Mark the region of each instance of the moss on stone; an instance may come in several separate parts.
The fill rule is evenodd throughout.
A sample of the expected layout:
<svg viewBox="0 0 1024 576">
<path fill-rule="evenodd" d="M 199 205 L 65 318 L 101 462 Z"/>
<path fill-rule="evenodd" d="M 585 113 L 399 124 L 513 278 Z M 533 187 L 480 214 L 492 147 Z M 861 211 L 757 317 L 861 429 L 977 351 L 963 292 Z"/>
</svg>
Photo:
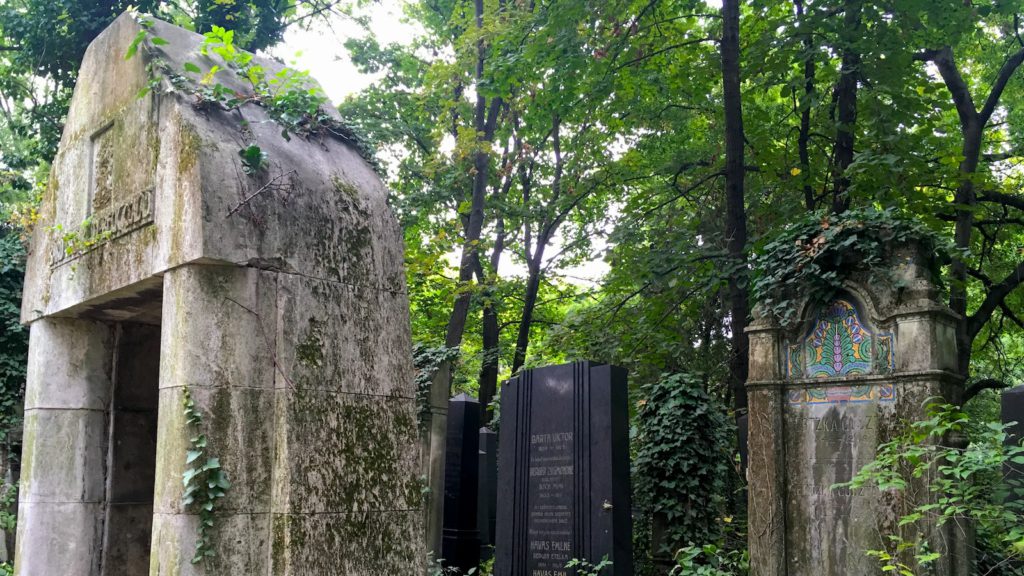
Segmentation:
<svg viewBox="0 0 1024 576">
<path fill-rule="evenodd" d="M 296 356 L 298 360 L 303 366 L 313 368 L 318 368 L 322 366 L 324 357 L 324 324 L 323 322 L 311 317 L 302 341 L 296 347 Z"/>
</svg>

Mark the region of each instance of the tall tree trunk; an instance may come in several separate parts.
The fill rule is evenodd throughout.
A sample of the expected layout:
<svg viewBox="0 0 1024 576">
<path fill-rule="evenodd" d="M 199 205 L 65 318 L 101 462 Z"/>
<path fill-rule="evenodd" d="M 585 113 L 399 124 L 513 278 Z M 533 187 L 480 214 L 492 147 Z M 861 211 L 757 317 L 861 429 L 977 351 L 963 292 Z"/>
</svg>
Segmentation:
<svg viewBox="0 0 1024 576">
<path fill-rule="evenodd" d="M 515 373 L 524 365 L 529 344 L 530 332 L 534 313 L 537 302 L 542 274 L 541 264 L 546 243 L 538 242 L 536 257 L 529 267 L 529 272 L 524 297 L 524 305 L 518 331 L 511 373 Z"/>
<path fill-rule="evenodd" d="M 483 309 L 482 340 L 483 356 L 479 378 L 478 400 L 484 412 L 482 422 L 486 425 L 490 421 L 486 417 L 487 409 L 497 392 L 497 385 L 499 369 L 500 335 L 493 282 L 486 282 L 484 272 L 480 269 L 477 280 L 482 284 L 488 284 L 484 298 Z M 504 250 L 504 220 L 499 218 L 497 225 L 496 242 L 491 254 L 490 267 L 492 278 L 496 280 L 498 276 L 498 267 L 501 255 Z"/>
<path fill-rule="evenodd" d="M 805 206 L 809 212 L 816 208 L 815 194 L 810 182 L 810 168 L 809 150 L 811 115 L 811 103 L 815 90 L 815 63 L 813 53 L 813 37 L 809 29 L 802 39 L 805 52 L 804 61 L 804 98 L 800 101 L 801 119 L 798 140 L 798 149 L 804 183 L 803 188 L 805 200 Z M 803 25 L 804 5 L 802 0 L 796 0 L 795 4 L 798 18 Z"/>
<path fill-rule="evenodd" d="M 524 233 L 525 253 L 528 269 L 528 277 L 524 297 L 524 304 L 518 331 L 511 373 L 516 373 L 525 364 L 533 318 L 543 273 L 544 253 L 555 232 L 567 213 L 563 211 L 540 223 L 536 240 L 536 245 L 531 252 L 531 229 L 529 221 L 524 223 Z M 552 119 L 552 148 L 555 164 L 551 187 L 552 195 L 549 205 L 553 210 L 557 210 L 557 202 L 561 196 L 564 165 L 561 147 L 561 118 L 556 113 Z M 524 207 L 529 205 L 530 201 L 532 185 L 531 179 L 532 171 L 520 170 L 520 178 L 523 191 Z"/>
<path fill-rule="evenodd" d="M 845 170 L 852 164 L 854 153 L 857 105 L 858 78 L 860 74 L 860 55 L 854 44 L 860 35 L 862 6 L 862 0 L 848 0 L 845 4 L 843 30 L 840 36 L 843 42 L 840 78 L 836 86 L 837 128 L 833 154 L 833 194 L 832 211 L 838 214 L 846 211 L 850 204 L 848 190 L 850 182 Z"/>
<path fill-rule="evenodd" d="M 747 400 L 745 385 L 747 376 L 749 344 L 745 331 L 749 310 L 749 303 L 746 288 L 746 258 L 747 228 L 744 197 L 744 133 L 742 115 L 740 61 L 740 0 L 723 0 L 722 12 L 723 20 L 723 32 L 721 44 L 725 132 L 725 189 L 726 211 L 725 233 L 727 240 L 727 249 L 735 271 L 729 281 L 728 290 L 731 321 L 731 352 L 729 364 L 730 386 L 733 390 L 734 406 L 739 414 L 747 409 Z"/>
<path fill-rule="evenodd" d="M 940 49 L 923 51 L 913 57 L 917 60 L 934 62 L 951 96 L 957 111 L 963 139 L 962 152 L 963 159 L 959 166 L 961 180 L 954 197 L 955 211 L 954 241 L 957 248 L 965 251 L 970 248 L 974 224 L 973 210 L 979 201 L 973 178 L 980 164 L 984 130 L 999 104 L 1000 98 L 1011 77 L 1024 62 L 1024 49 L 1014 53 L 1003 64 L 980 110 L 976 106 L 968 86 L 957 67 L 951 47 L 947 46 Z M 1002 305 L 1007 295 L 1024 283 L 1024 262 L 1020 263 L 1010 274 L 1000 281 L 988 286 L 984 299 L 974 314 L 967 315 L 968 297 L 967 288 L 968 274 L 967 261 L 955 254 L 950 267 L 950 309 L 961 317 L 956 328 L 958 372 L 965 378 L 969 377 L 971 354 L 974 340 L 996 308 Z"/>
<path fill-rule="evenodd" d="M 489 158 L 487 152 L 483 150 L 483 144 L 493 140 L 498 114 L 503 100 L 498 96 L 492 97 L 489 106 L 482 90 L 478 89 L 474 115 L 474 126 L 477 132 L 480 149 L 474 153 L 473 177 L 470 212 L 463 245 L 459 271 L 460 291 L 455 300 L 446 332 L 445 343 L 446 347 L 453 348 L 461 345 L 473 293 L 467 288 L 472 280 L 475 267 L 480 265 L 478 248 L 484 220 L 484 210 L 489 168 Z M 476 78 L 478 87 L 483 80 L 486 48 L 482 39 L 477 42 Z M 482 0 L 474 0 L 477 29 L 483 29 L 484 4 Z"/>
</svg>

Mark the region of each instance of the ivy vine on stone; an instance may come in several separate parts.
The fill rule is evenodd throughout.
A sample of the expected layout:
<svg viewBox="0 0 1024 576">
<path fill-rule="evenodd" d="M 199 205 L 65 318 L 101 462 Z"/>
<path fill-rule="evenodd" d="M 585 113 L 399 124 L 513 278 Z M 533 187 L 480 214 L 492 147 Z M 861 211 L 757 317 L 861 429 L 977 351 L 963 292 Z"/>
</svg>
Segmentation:
<svg viewBox="0 0 1024 576">
<path fill-rule="evenodd" d="M 281 136 L 288 141 L 294 134 L 303 137 L 333 135 L 354 146 L 361 156 L 377 171 L 381 171 L 379 163 L 363 138 L 325 111 L 331 102 L 310 77 L 308 72 L 285 67 L 272 74 L 253 61 L 253 55 L 235 46 L 233 31 L 215 25 L 204 36 L 199 52 L 204 56 L 219 59 L 219 63 L 213 65 L 204 73 L 199 65 L 193 62 L 183 63 L 183 71 L 173 70 L 170 63 L 155 50 L 148 51 L 150 58 L 147 68 L 150 78 L 147 84 L 139 93 L 139 97 L 166 86 L 171 90 L 190 95 L 196 108 L 206 110 L 213 108 L 235 113 L 239 118 L 240 128 L 250 141 L 239 152 L 245 173 L 254 177 L 268 166 L 267 156 L 255 140 L 242 113 L 242 105 L 250 104 L 260 105 L 281 128 Z M 169 44 L 166 40 L 153 34 L 153 17 L 147 14 L 133 13 L 134 18 L 141 28 L 125 53 L 126 60 L 134 57 L 141 47 L 154 47 Z M 239 93 L 218 81 L 221 72 L 233 73 L 250 84 L 247 93 Z"/>
<path fill-rule="evenodd" d="M 182 499 L 183 506 L 197 510 L 199 517 L 196 543 L 192 563 L 197 563 L 215 555 L 212 540 L 212 533 L 215 523 L 216 502 L 225 496 L 231 485 L 218 459 L 208 455 L 207 436 L 200 431 L 203 421 L 203 415 L 195 406 L 189 388 L 185 387 L 183 391 L 183 412 L 188 428 L 196 434 L 190 438 L 186 458 L 186 469 L 183 474 L 184 489 Z"/>
<path fill-rule="evenodd" d="M 930 263 L 933 282 L 941 282 L 939 266 L 946 261 L 953 250 L 949 242 L 920 222 L 901 216 L 893 207 L 883 210 L 865 208 L 851 210 L 838 215 L 825 211 L 816 211 L 789 225 L 754 254 L 752 259 L 755 270 L 752 289 L 755 301 L 785 326 L 791 324 L 798 316 L 799 295 L 811 294 L 816 303 L 831 301 L 843 288 L 846 281 L 855 272 L 868 271 L 873 281 L 888 281 L 899 287 L 899 281 L 889 269 L 881 266 L 892 247 L 917 243 L 924 253 L 937 255 Z"/>
</svg>

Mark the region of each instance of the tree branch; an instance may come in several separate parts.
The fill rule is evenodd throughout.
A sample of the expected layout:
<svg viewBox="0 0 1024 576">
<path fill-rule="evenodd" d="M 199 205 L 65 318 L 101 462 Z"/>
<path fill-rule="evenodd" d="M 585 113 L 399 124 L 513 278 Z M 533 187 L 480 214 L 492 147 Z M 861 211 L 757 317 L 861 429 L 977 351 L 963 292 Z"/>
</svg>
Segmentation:
<svg viewBox="0 0 1024 576">
<path fill-rule="evenodd" d="M 1000 204 L 1022 210 L 1024 210 L 1024 196 L 1018 196 L 1004 193 L 992 190 L 985 190 L 978 196 L 978 200 L 988 202 Z"/>
<path fill-rule="evenodd" d="M 987 378 L 978 381 L 968 387 L 965 391 L 962 400 L 962 404 L 964 404 L 975 397 L 981 392 L 987 389 L 1002 389 L 1010 387 L 1008 383 L 992 378 Z"/>
<path fill-rule="evenodd" d="M 914 55 L 914 60 L 932 61 L 937 67 L 947 87 L 951 94 L 961 122 L 965 126 L 977 120 L 978 115 L 976 107 L 968 87 L 955 63 L 951 47 L 947 46 L 937 50 L 928 50 Z"/>
<path fill-rule="evenodd" d="M 984 105 L 979 114 L 982 126 L 986 123 L 993 113 L 1005 88 L 1015 71 L 1024 61 L 1024 49 L 1022 49 L 1009 57 L 1000 69 L 995 82 L 992 87 Z"/>
<path fill-rule="evenodd" d="M 1020 262 L 1013 271 L 1002 280 L 991 287 L 981 305 L 967 320 L 967 330 L 972 339 L 979 333 L 982 327 L 989 320 L 996 308 L 1000 306 L 1008 295 L 1024 282 L 1024 262 Z"/>
</svg>

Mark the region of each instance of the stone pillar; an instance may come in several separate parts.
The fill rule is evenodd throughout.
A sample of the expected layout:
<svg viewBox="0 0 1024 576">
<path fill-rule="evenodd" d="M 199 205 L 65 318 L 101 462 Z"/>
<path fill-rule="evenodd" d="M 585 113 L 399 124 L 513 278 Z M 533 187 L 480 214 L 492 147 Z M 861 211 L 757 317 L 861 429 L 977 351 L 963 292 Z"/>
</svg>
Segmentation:
<svg viewBox="0 0 1024 576">
<path fill-rule="evenodd" d="M 80 576 L 99 576 L 102 547 L 107 433 L 106 422 L 112 387 L 111 374 L 114 340 L 111 326 L 87 320 L 54 318 L 36 321 L 31 327 L 27 382 L 15 573 L 25 576 L 43 576 L 65 574 Z"/>
<path fill-rule="evenodd" d="M 497 434 L 488 428 L 482 426 L 479 430 L 479 468 L 477 524 L 480 535 L 480 552 L 482 562 L 488 560 L 494 556 L 497 495 Z"/>
<path fill-rule="evenodd" d="M 426 421 L 421 432 L 421 466 L 428 484 L 425 510 L 426 546 L 434 560 L 441 558 L 443 525 L 447 418 L 449 393 L 450 367 L 449 362 L 443 362 L 432 380 L 428 398 Z"/>
<path fill-rule="evenodd" d="M 785 458 L 783 428 L 783 394 L 780 364 L 780 331 L 777 325 L 762 316 L 748 327 L 750 347 L 747 388 L 748 392 L 748 466 L 746 470 L 748 485 L 748 533 L 752 576 L 786 576 L 786 512 Z"/>
<path fill-rule="evenodd" d="M 479 565 L 480 541 L 477 524 L 480 405 L 476 399 L 463 393 L 449 400 L 446 451 L 444 501 L 444 524 L 442 542 L 442 555 L 445 566 L 457 568 L 462 575 Z"/>
<path fill-rule="evenodd" d="M 162 340 L 165 353 L 161 356 L 158 437 L 150 575 L 154 576 L 249 573 L 267 571 L 267 550 L 272 538 L 271 498 L 275 474 L 275 381 L 274 350 L 270 348 L 275 338 L 276 275 L 251 268 L 192 264 L 165 273 Z M 182 505 L 183 481 L 189 438 L 198 433 L 185 423 L 183 398 L 186 386 L 203 419 L 203 430 L 208 440 L 207 455 L 219 458 L 233 486 L 218 503 L 214 556 L 198 566 L 190 562 L 200 520 L 194 508 Z"/>
<path fill-rule="evenodd" d="M 752 576 L 839 576 L 876 573 L 880 564 L 863 552 L 888 546 L 882 535 L 901 533 L 913 541 L 912 526 L 898 527 L 898 519 L 923 501 L 928 479 L 908 479 L 911 485 L 907 491 L 881 493 L 870 488 L 861 490 L 833 489 L 833 485 L 849 481 L 860 468 L 874 459 L 878 445 L 898 434 L 905 422 L 923 418 L 929 399 L 958 400 L 961 380 L 956 374 L 955 316 L 938 300 L 937 290 L 928 280 L 924 256 L 909 248 L 895 251 L 888 264 L 900 282 L 879 282 L 882 272 L 852 274 L 846 290 L 824 304 L 805 295 L 798 322 L 783 328 L 760 307 L 750 328 L 749 410 L 749 539 Z M 937 576 L 964 576 L 968 571 L 970 530 L 961 530 L 952 523 L 942 527 L 925 524 L 922 529 L 932 549 L 944 555 L 934 565 Z M 910 555 L 901 560 L 913 566 Z"/>
</svg>

